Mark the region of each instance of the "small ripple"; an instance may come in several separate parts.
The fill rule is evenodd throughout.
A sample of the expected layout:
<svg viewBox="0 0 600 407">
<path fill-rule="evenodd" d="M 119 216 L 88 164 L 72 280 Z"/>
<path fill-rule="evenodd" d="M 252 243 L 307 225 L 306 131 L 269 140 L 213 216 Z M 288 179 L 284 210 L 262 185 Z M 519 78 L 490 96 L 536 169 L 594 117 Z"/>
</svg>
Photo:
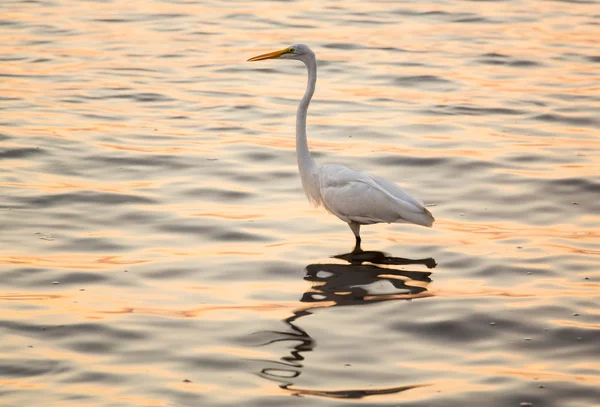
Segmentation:
<svg viewBox="0 0 600 407">
<path fill-rule="evenodd" d="M 600 183 L 589 178 L 564 178 L 550 181 L 550 183 L 560 187 L 564 187 L 569 188 L 576 187 L 591 192 L 600 193 Z"/>
<path fill-rule="evenodd" d="M 515 154 L 517 155 L 512 155 L 506 158 L 505 157 L 506 161 L 515 163 L 524 164 L 538 163 L 557 162 L 556 160 L 552 160 L 552 158 L 546 155 L 536 154 Z"/>
<path fill-rule="evenodd" d="M 141 340 L 146 338 L 147 334 L 131 329 L 131 330 L 116 328 L 100 323 L 79 323 L 75 324 L 66 325 L 65 330 L 70 332 L 69 336 L 82 333 L 90 334 L 94 337 L 102 337 L 109 338 L 112 340 Z"/>
<path fill-rule="evenodd" d="M 539 63 L 534 61 L 528 60 L 515 60 L 508 63 L 509 66 L 522 67 L 536 67 L 542 65 Z"/>
<path fill-rule="evenodd" d="M 26 377 L 39 376 L 48 374 L 57 375 L 71 370 L 63 361 L 40 359 L 5 359 L 0 362 L 0 370 L 3 376 L 20 377 Z"/>
<path fill-rule="evenodd" d="M 391 52 L 399 52 L 404 53 L 408 51 L 405 49 L 394 47 L 375 47 L 377 48 L 372 48 L 380 51 Z"/>
<path fill-rule="evenodd" d="M 40 36 L 69 36 L 80 35 L 81 33 L 73 30 L 61 28 L 47 24 L 37 25 L 31 27 L 33 28 L 32 32 Z"/>
<path fill-rule="evenodd" d="M 257 185 L 255 184 L 259 183 L 264 182 L 264 178 L 258 175 L 254 174 L 251 174 L 236 173 L 232 174 L 226 174 L 234 180 L 240 183 Z"/>
<path fill-rule="evenodd" d="M 145 339 L 147 335 L 134 330 L 129 330 L 111 327 L 104 324 L 96 323 L 80 323 L 56 326 L 30 324 L 22 322 L 4 321 L 0 321 L 0 327 L 12 333 L 18 333 L 26 336 L 44 340 L 51 339 L 73 338 L 87 335 L 93 338 L 103 338 L 108 342 L 115 342 L 132 341 Z"/>
<path fill-rule="evenodd" d="M 133 100 L 139 102 L 165 102 L 172 101 L 173 99 L 162 94 L 157 93 L 145 92 L 139 92 L 141 93 L 121 94 L 111 94 L 103 96 L 83 96 L 79 98 L 86 100 L 99 100 L 122 99 L 126 99 Z"/>
<path fill-rule="evenodd" d="M 474 13 L 466 13 L 462 12 L 456 13 L 438 10 L 422 11 L 417 11 L 409 9 L 401 9 L 392 11 L 392 13 L 405 16 L 416 17 L 433 18 L 451 23 L 486 23 L 491 24 L 497 22 L 495 21 Z"/>
<path fill-rule="evenodd" d="M 135 72 L 152 72 L 157 73 L 161 71 L 157 71 L 159 70 L 149 68 L 133 67 L 112 67 L 109 69 L 113 71 L 126 72 L 130 71 Z M 115 87 L 113 88 L 108 88 L 106 89 L 119 90 L 127 90 L 131 88 L 119 87 Z"/>
<path fill-rule="evenodd" d="M 136 195 L 111 193 L 92 191 L 82 191 L 70 193 L 55 194 L 30 198 L 22 198 L 21 201 L 31 206 L 39 206 L 46 207 L 82 203 L 90 204 L 118 205 L 134 203 L 135 204 L 156 204 L 155 200 L 149 198 Z"/>
<path fill-rule="evenodd" d="M 101 354 L 114 353 L 118 347 L 117 343 L 105 341 L 76 341 L 68 344 L 65 346 L 69 349 L 88 354 Z"/>
<path fill-rule="evenodd" d="M 196 188 L 192 189 L 189 189 L 183 192 L 184 195 L 197 198 L 204 197 L 209 197 L 217 200 L 238 201 L 236 200 L 247 198 L 253 195 L 252 193 L 243 191 L 227 190 L 211 188 Z"/>
<path fill-rule="evenodd" d="M 181 54 L 164 54 L 157 56 L 157 58 L 166 59 L 183 58 L 187 57 L 187 55 Z M 172 31 L 174 30 L 170 30 L 168 31 Z"/>
<path fill-rule="evenodd" d="M 123 251 L 127 249 L 127 247 L 110 241 L 104 238 L 79 238 L 75 239 L 70 239 L 67 243 L 55 246 L 55 250 L 67 250 L 75 252 L 80 251 L 90 252 L 91 251 L 104 251 L 108 252 Z"/>
<path fill-rule="evenodd" d="M 29 46 L 45 45 L 54 43 L 53 42 L 53 40 L 30 40 L 24 42 L 24 45 Z"/>
<path fill-rule="evenodd" d="M 231 108 L 231 109 L 236 110 L 244 110 L 242 111 L 251 110 L 256 110 L 257 108 L 256 106 L 252 105 L 236 105 Z"/>
<path fill-rule="evenodd" d="M 428 16 L 440 16 L 451 15 L 451 13 L 443 11 L 437 10 L 421 12 L 415 12 L 411 10 L 407 10 L 411 13 L 415 15 Z"/>
<path fill-rule="evenodd" d="M 482 64 L 493 65 L 500 65 L 512 67 L 535 67 L 542 65 L 538 62 L 534 61 L 525 59 L 516 59 L 508 55 L 501 54 L 497 53 L 486 53 L 481 55 L 481 59 L 477 61 Z"/>
<path fill-rule="evenodd" d="M 135 208 L 131 208 L 136 210 L 120 214 L 117 219 L 116 217 L 116 222 L 122 223 L 141 224 L 149 224 L 155 221 L 159 218 L 158 214 L 141 212 Z"/>
<path fill-rule="evenodd" d="M 471 316 L 469 316 L 469 323 L 457 323 L 453 320 L 447 320 L 431 322 L 422 322 L 414 323 L 406 321 L 388 327 L 393 330 L 402 330 L 409 331 L 417 335 L 424 340 L 430 339 L 437 342 L 441 336 L 448 342 L 463 343 L 478 342 L 495 336 L 496 332 L 490 329 L 488 324 L 478 324 L 471 320 Z M 487 321 L 492 320 L 488 316 Z"/>
<path fill-rule="evenodd" d="M 400 76 L 393 79 L 394 83 L 403 87 L 425 87 L 441 85 L 456 85 L 455 83 L 449 80 L 433 75 L 420 75 L 412 76 Z"/>
<path fill-rule="evenodd" d="M 0 20 L 0 26 L 21 26 L 23 25 L 19 22 L 10 20 Z"/>
<path fill-rule="evenodd" d="M 90 20 L 94 22 L 113 23 L 130 23 L 135 22 L 135 19 L 131 18 L 127 19 L 123 18 L 100 18 L 98 19 L 92 19 Z"/>
<path fill-rule="evenodd" d="M 29 157 L 41 154 L 47 154 L 44 150 L 37 148 L 18 148 L 16 149 L 0 150 L 0 160 L 5 159 L 16 159 Z"/>
<path fill-rule="evenodd" d="M 200 31 L 194 31 L 190 33 L 190 35 L 205 36 L 216 35 L 220 34 L 216 32 Z"/>
<path fill-rule="evenodd" d="M 490 24 L 495 22 L 491 20 L 484 17 L 478 16 L 473 15 L 473 16 L 457 18 L 458 19 L 453 19 L 452 22 L 457 23 L 486 23 Z"/>
<path fill-rule="evenodd" d="M 365 48 L 361 45 L 356 43 L 328 43 L 323 45 L 324 48 L 343 50 L 352 50 L 363 49 Z"/>
<path fill-rule="evenodd" d="M 217 358 L 209 356 L 192 356 L 181 360 L 181 362 L 185 364 L 185 366 L 191 369 L 198 367 L 208 367 L 212 369 L 219 370 L 225 370 L 229 371 L 239 369 L 243 369 L 246 362 L 240 359 L 231 357 L 229 358 L 222 357 L 217 359 Z"/>
<path fill-rule="evenodd" d="M 118 157 L 110 156 L 91 156 L 84 158 L 88 162 L 100 164 L 100 168 L 106 168 L 107 164 L 114 167 L 148 167 L 165 168 L 169 170 L 182 170 L 190 167 L 190 165 L 182 163 L 176 156 L 160 155 L 152 155 L 136 156 L 135 155 Z"/>
<path fill-rule="evenodd" d="M 374 25 L 381 26 L 385 24 L 392 24 L 392 22 L 380 20 L 364 19 L 354 19 L 348 18 L 350 19 L 344 19 L 343 22 L 344 24 L 353 25 Z"/>
<path fill-rule="evenodd" d="M 215 70 L 215 72 L 220 73 L 231 73 L 236 74 L 244 72 L 257 71 L 246 66 L 232 66 L 230 67 L 222 68 Z"/>
<path fill-rule="evenodd" d="M 254 242 L 261 241 L 263 242 L 268 241 L 272 241 L 273 239 L 268 237 L 252 233 L 243 232 L 237 231 L 226 231 L 219 233 L 213 234 L 214 239 L 221 241 L 239 241 Z"/>
<path fill-rule="evenodd" d="M 459 115 L 487 116 L 490 115 L 521 115 L 525 113 L 524 111 L 516 109 L 504 108 L 494 108 L 476 107 L 465 105 L 437 105 L 432 109 L 425 110 L 425 112 L 430 114 Z"/>
<path fill-rule="evenodd" d="M 52 59 L 46 58 L 37 58 L 32 60 L 31 59 L 31 63 L 44 63 L 53 61 Z"/>
<path fill-rule="evenodd" d="M 180 234 L 185 234 L 199 236 L 204 236 L 213 233 L 216 229 L 215 227 L 206 225 L 193 225 L 178 223 L 172 223 L 159 226 L 158 225 L 158 229 L 165 232 Z"/>
<path fill-rule="evenodd" d="M 98 383 L 115 384 L 113 385 L 120 384 L 127 381 L 127 376 L 114 374 L 114 373 L 97 372 L 91 371 L 93 372 L 79 372 L 72 375 L 63 379 L 62 382 L 67 383 L 87 383 L 96 384 Z"/>
<path fill-rule="evenodd" d="M 492 53 L 486 53 L 482 55 L 483 57 L 498 58 L 509 58 L 509 56 L 507 55 L 502 54 L 494 52 L 490 52 Z"/>
<path fill-rule="evenodd" d="M 35 80 L 58 80 L 62 79 L 62 77 L 58 75 L 43 75 L 39 74 L 35 75 L 31 74 L 18 74 L 0 73 L 0 77 L 15 78 L 23 78 Z"/>
<path fill-rule="evenodd" d="M 247 129 L 243 127 L 235 126 L 218 126 L 216 127 L 209 127 L 205 128 L 205 131 L 209 133 L 229 132 L 234 133 L 239 132 L 243 133 L 247 131 Z"/>
<path fill-rule="evenodd" d="M 446 165 L 448 164 L 449 159 L 444 157 L 422 157 L 402 155 L 393 155 L 389 156 L 384 156 L 372 157 L 371 159 L 376 162 L 382 165 L 387 166 L 399 166 L 422 167 L 430 167 Z"/>
<path fill-rule="evenodd" d="M 271 238 L 261 235 L 244 231 L 232 229 L 235 223 L 229 224 L 220 224 L 216 226 L 197 223 L 191 224 L 195 219 L 187 220 L 173 221 L 169 223 L 158 226 L 159 230 L 164 232 L 187 235 L 193 236 L 211 241 L 243 241 L 247 242 L 256 241 L 271 241 Z"/>
<path fill-rule="evenodd" d="M 280 158 L 280 156 L 279 155 L 272 152 L 271 153 L 265 152 L 252 152 L 244 155 L 245 159 L 255 162 L 260 162 L 276 160 Z"/>
<path fill-rule="evenodd" d="M 285 179 L 294 179 L 298 176 L 296 172 L 294 171 L 269 171 L 267 174 L 270 179 L 276 179 L 280 180 Z"/>
<path fill-rule="evenodd" d="M 125 120 L 125 116 L 110 116 L 97 114 L 85 113 L 81 113 L 80 116 L 85 118 L 102 121 L 109 121 L 113 122 Z"/>
<path fill-rule="evenodd" d="M 0 57 L 0 61 L 4 62 L 19 61 L 23 61 L 27 59 L 26 57 L 18 57 L 10 56 L 8 57 Z"/>
<path fill-rule="evenodd" d="M 152 271 L 144 273 L 144 276 L 151 278 L 158 279 L 174 279 L 189 276 L 195 274 L 198 270 L 197 268 L 187 269 L 176 269 L 169 267 L 169 268 Z"/>
<path fill-rule="evenodd" d="M 490 264 L 479 268 L 476 272 L 473 273 L 474 276 L 480 276 L 485 278 L 489 278 L 502 276 L 505 278 L 509 278 L 516 279 L 527 275 L 527 273 L 536 273 L 536 275 L 550 275 L 551 273 L 534 267 L 518 266 L 507 264 Z"/>
<path fill-rule="evenodd" d="M 585 126 L 598 127 L 600 126 L 600 122 L 597 118 L 578 116 L 580 117 L 573 116 L 569 116 L 552 113 L 543 114 L 532 117 L 533 121 L 534 120 L 542 121 L 552 123 L 561 123 L 567 125 Z"/>
<path fill-rule="evenodd" d="M 52 282 L 57 281 L 62 285 L 89 284 L 103 282 L 107 281 L 109 278 L 104 275 L 96 273 L 81 272 L 73 273 L 57 274 L 53 273 L 51 277 L 48 276 L 48 270 L 40 268 L 33 271 L 26 269 L 18 269 L 11 272 L 3 274 L 4 278 L 10 278 L 12 285 L 20 287 L 48 287 Z"/>
</svg>

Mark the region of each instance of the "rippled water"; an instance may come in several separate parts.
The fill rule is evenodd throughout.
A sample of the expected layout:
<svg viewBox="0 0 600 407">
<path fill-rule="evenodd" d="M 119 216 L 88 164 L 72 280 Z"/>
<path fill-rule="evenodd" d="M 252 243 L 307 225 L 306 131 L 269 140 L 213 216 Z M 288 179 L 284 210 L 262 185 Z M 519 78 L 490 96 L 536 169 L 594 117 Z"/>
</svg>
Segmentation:
<svg viewBox="0 0 600 407">
<path fill-rule="evenodd" d="M 4 406 L 333 406 L 600 406 L 600 6 L 597 1 L 371 2 L 70 1 L 14 1 L 0 4 L 0 303 L 0 404 Z M 309 140 L 318 162 L 340 162 L 393 180 L 428 203 L 437 220 L 433 230 L 410 225 L 377 225 L 363 228 L 363 257 L 334 256 L 350 251 L 354 238 L 345 223 L 307 204 L 297 173 L 294 148 L 295 108 L 305 86 L 305 68 L 295 61 L 244 62 L 250 57 L 300 42 L 309 44 L 319 57 L 319 82 L 309 114 Z"/>
</svg>

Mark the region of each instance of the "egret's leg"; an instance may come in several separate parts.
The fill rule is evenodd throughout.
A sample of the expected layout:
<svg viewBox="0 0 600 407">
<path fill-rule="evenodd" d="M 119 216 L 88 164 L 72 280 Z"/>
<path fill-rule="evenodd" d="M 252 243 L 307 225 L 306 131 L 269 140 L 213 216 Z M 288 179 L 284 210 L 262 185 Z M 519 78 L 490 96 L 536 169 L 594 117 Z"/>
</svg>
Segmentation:
<svg viewBox="0 0 600 407">
<path fill-rule="evenodd" d="M 361 247 L 360 228 L 360 224 L 354 222 L 350 222 L 349 225 L 350 228 L 354 234 L 356 239 L 355 246 L 353 252 L 358 252 L 362 251 Z"/>
</svg>

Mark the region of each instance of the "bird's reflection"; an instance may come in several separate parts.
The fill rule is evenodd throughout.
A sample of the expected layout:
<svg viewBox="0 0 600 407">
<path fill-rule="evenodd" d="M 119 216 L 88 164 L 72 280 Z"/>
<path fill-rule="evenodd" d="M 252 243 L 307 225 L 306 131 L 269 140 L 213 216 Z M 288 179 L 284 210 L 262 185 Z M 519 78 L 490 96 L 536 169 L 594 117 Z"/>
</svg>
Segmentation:
<svg viewBox="0 0 600 407">
<path fill-rule="evenodd" d="M 302 374 L 304 354 L 313 350 L 317 343 L 298 323 L 300 318 L 311 315 L 316 308 L 356 305 L 385 301 L 428 297 L 427 288 L 432 273 L 428 271 L 418 271 L 398 270 L 388 266 L 395 265 L 420 265 L 432 269 L 437 265 L 434 259 L 408 259 L 389 256 L 381 252 L 357 250 L 332 257 L 346 261 L 350 264 L 311 264 L 307 266 L 305 279 L 313 284 L 302 296 L 300 301 L 308 305 L 294 311 L 291 316 L 283 320 L 289 329 L 282 331 L 270 331 L 265 333 L 270 338 L 261 344 L 266 345 L 285 342 L 289 344 L 290 354 L 276 361 L 268 360 L 260 361 L 263 366 L 259 373 L 261 377 L 278 382 L 282 388 L 294 395 L 310 395 L 331 398 L 363 398 L 371 395 L 396 393 L 422 386 L 422 384 L 380 389 L 319 390 L 303 389 L 293 387 L 294 379 Z"/>
</svg>

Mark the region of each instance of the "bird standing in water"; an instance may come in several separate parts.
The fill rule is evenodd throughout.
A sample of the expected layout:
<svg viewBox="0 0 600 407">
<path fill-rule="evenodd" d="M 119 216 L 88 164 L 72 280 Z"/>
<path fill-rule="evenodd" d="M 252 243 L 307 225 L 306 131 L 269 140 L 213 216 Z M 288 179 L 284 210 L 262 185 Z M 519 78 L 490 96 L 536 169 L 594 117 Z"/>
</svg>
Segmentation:
<svg viewBox="0 0 600 407">
<path fill-rule="evenodd" d="M 306 123 L 307 111 L 315 89 L 317 74 L 317 66 L 315 54 L 309 47 L 303 44 L 297 44 L 284 49 L 251 58 L 247 61 L 257 61 L 269 59 L 287 59 L 300 60 L 306 65 L 308 72 L 308 81 L 306 90 L 297 110 L 296 127 L 296 150 L 298 166 L 303 188 L 310 203 L 316 206 L 324 206 L 328 211 L 347 223 L 354 234 L 356 240 L 354 252 L 361 252 L 360 226 L 378 223 L 410 223 L 431 227 L 434 221 L 432 214 L 427 210 L 422 202 L 410 195 L 397 185 L 382 178 L 348 168 L 342 165 L 332 164 L 317 165 L 312 158 L 307 144 Z"/>
</svg>

